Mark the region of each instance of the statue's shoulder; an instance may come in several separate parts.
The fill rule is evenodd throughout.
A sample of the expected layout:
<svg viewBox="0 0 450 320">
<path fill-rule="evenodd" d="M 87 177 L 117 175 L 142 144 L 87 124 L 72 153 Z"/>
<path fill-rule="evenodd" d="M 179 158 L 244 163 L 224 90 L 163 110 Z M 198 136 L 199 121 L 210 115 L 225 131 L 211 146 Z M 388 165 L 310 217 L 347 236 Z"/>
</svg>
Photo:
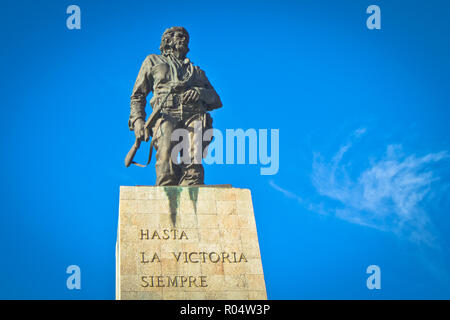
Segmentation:
<svg viewBox="0 0 450 320">
<path fill-rule="evenodd" d="M 204 74 L 204 72 L 201 68 L 201 67 L 195 64 L 191 61 L 189 62 L 192 64 L 194 71 L 198 74 Z"/>
<path fill-rule="evenodd" d="M 150 54 L 146 57 L 145 62 L 146 62 L 150 64 L 150 66 L 157 65 L 155 64 L 165 63 L 165 61 L 163 57 L 161 55 L 157 54 Z"/>
<path fill-rule="evenodd" d="M 204 72 L 201 68 L 200 66 L 196 65 L 195 64 L 191 62 L 193 65 L 193 67 L 195 71 L 204 73 Z"/>
<path fill-rule="evenodd" d="M 199 67 L 201 66 L 195 65 L 194 64 L 194 69 L 198 79 L 202 80 L 206 79 L 206 75 L 204 70 Z"/>
</svg>

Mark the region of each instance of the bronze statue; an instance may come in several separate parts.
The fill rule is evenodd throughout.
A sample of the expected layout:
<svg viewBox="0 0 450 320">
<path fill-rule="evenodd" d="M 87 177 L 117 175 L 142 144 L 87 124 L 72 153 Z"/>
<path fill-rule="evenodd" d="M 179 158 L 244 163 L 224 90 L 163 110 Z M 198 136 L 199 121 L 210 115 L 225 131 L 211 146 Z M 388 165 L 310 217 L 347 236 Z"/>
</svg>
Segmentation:
<svg viewBox="0 0 450 320">
<path fill-rule="evenodd" d="M 132 161 L 134 156 L 142 141 L 148 141 L 150 136 L 153 137 L 150 147 L 149 163 L 151 159 L 152 148 L 154 145 L 156 152 L 156 185 L 204 185 L 204 169 L 201 161 L 194 161 L 194 149 L 201 147 L 203 151 L 209 142 L 201 142 L 201 146 L 196 145 L 194 137 L 194 123 L 201 123 L 202 131 L 212 128 L 212 119 L 208 111 L 223 107 L 220 98 L 208 80 L 203 70 L 193 64 L 186 56 L 188 52 L 189 35 L 186 29 L 182 27 L 171 27 L 163 33 L 160 47 L 161 55 L 151 54 L 144 60 L 135 83 L 131 98 L 129 124 L 130 130 L 134 130 L 136 140 L 125 161 L 126 167 L 132 163 L 140 165 Z M 177 163 L 171 158 L 172 149 L 177 142 L 171 139 L 173 131 L 180 128 L 185 129 L 189 132 L 190 151 L 188 163 Z M 145 108 L 147 95 L 153 91 L 153 96 L 150 101 L 152 112 L 148 119 L 144 122 L 146 115 Z"/>
</svg>

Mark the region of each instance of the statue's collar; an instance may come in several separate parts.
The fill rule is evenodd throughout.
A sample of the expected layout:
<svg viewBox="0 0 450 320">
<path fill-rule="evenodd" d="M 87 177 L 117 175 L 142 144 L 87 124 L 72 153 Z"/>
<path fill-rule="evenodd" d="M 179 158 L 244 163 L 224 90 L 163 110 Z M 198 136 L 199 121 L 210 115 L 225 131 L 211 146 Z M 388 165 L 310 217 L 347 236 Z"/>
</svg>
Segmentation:
<svg viewBox="0 0 450 320">
<path fill-rule="evenodd" d="M 174 55 L 171 53 L 165 53 L 164 55 L 167 59 L 171 59 L 180 63 L 181 64 L 187 65 L 188 64 L 191 62 L 189 58 L 184 58 L 184 60 L 178 58 Z"/>
</svg>

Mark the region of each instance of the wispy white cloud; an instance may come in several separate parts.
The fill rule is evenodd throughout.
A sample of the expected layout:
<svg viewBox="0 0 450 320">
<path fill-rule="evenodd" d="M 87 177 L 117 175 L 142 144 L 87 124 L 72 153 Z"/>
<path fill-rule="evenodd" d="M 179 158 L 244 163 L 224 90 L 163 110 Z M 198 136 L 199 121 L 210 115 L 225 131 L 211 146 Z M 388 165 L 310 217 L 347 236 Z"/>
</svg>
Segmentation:
<svg viewBox="0 0 450 320">
<path fill-rule="evenodd" d="M 295 194 L 279 186 L 272 180 L 270 180 L 268 184 L 276 190 L 280 192 L 285 196 L 289 198 L 293 199 L 299 202 L 299 203 L 303 203 L 303 199 Z"/>
<path fill-rule="evenodd" d="M 311 211 L 331 213 L 340 218 L 349 222 L 395 233 L 417 242 L 432 244 L 433 240 L 433 227 L 429 216 L 423 206 L 423 201 L 430 191 L 434 181 L 438 179 L 438 175 L 433 170 L 433 164 L 448 158 L 447 152 L 430 153 L 423 156 L 405 155 L 402 151 L 401 145 L 388 145 L 384 154 L 371 162 L 368 166 L 352 177 L 348 171 L 352 167 L 350 158 L 346 162 L 346 156 L 358 139 L 366 133 L 366 129 L 362 128 L 353 132 L 349 140 L 328 160 L 319 153 L 314 154 L 311 177 L 313 186 L 319 195 L 336 201 L 327 202 L 328 208 L 303 200 L 294 193 L 278 186 L 272 181 L 271 186 L 288 197 L 295 199 Z"/>
</svg>

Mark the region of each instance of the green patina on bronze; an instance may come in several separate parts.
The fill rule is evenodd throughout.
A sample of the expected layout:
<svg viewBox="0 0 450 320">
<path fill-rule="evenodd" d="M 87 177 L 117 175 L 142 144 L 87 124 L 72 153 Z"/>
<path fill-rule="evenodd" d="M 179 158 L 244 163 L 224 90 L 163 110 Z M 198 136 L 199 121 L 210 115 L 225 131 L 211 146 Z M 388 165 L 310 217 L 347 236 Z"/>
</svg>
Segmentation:
<svg viewBox="0 0 450 320">
<path fill-rule="evenodd" d="M 173 225 L 174 227 L 176 224 L 176 218 L 177 212 L 179 205 L 180 199 L 180 195 L 182 191 L 182 187 L 172 186 L 166 186 L 168 187 L 164 187 L 164 191 L 169 200 L 170 214 Z"/>
<path fill-rule="evenodd" d="M 190 199 L 192 202 L 194 207 L 195 213 L 196 215 L 197 213 L 197 203 L 199 188 L 197 187 L 189 187 L 188 190 Z"/>
</svg>

